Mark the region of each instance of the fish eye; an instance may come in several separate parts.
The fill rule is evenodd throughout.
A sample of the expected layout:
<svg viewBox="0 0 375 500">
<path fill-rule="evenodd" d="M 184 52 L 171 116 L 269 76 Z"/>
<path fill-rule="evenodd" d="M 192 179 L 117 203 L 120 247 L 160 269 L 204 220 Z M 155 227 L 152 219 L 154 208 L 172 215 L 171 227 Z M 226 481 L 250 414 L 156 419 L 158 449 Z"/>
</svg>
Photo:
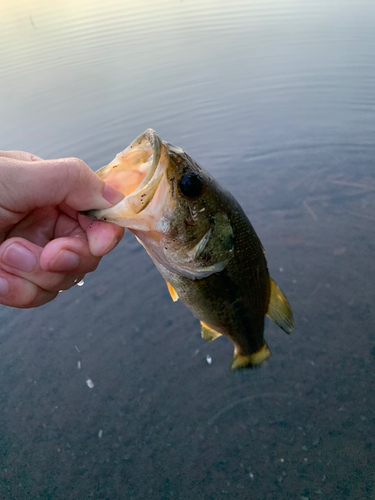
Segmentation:
<svg viewBox="0 0 375 500">
<path fill-rule="evenodd" d="M 201 194 L 202 190 L 202 182 L 200 178 L 196 175 L 192 173 L 186 173 L 181 179 L 179 185 L 179 189 L 182 195 L 186 196 L 188 198 L 196 198 Z"/>
</svg>

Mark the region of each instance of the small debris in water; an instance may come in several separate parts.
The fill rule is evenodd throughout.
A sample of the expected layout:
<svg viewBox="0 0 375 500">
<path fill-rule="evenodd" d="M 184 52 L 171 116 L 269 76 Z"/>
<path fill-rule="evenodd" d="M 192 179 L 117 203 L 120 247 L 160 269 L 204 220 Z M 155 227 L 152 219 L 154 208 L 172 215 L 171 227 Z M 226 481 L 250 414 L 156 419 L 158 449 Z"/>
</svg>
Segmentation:
<svg viewBox="0 0 375 500">
<path fill-rule="evenodd" d="M 335 249 L 334 248 L 333 252 L 332 252 L 334 256 L 339 256 L 345 253 L 346 251 L 346 247 L 339 247 Z"/>
<path fill-rule="evenodd" d="M 98 433 L 98 438 L 102 438 L 103 434 L 103 430 L 101 428 Z"/>
<path fill-rule="evenodd" d="M 80 287 L 84 285 L 84 280 L 83 279 L 75 284 L 78 284 L 76 285 Z"/>
<path fill-rule="evenodd" d="M 75 345 L 75 349 L 80 353 L 80 352 L 79 348 Z"/>
<path fill-rule="evenodd" d="M 284 270 L 283 266 L 282 268 L 281 266 L 279 269 L 280 272 L 283 272 Z"/>
<path fill-rule="evenodd" d="M 284 458 L 281 458 L 280 461 L 282 463 L 284 463 Z"/>
<path fill-rule="evenodd" d="M 92 380 L 91 379 L 87 379 L 86 382 L 87 386 L 91 389 L 94 388 L 94 384 Z"/>
<path fill-rule="evenodd" d="M 78 361 L 77 364 L 77 369 L 80 370 L 81 368 L 81 361 Z"/>
<path fill-rule="evenodd" d="M 212 357 L 209 355 L 207 355 L 206 358 L 207 363 L 210 365 L 212 364 Z"/>
<path fill-rule="evenodd" d="M 254 474 L 250 472 L 249 475 L 250 479 L 252 479 L 253 481 L 254 477 Z"/>
</svg>

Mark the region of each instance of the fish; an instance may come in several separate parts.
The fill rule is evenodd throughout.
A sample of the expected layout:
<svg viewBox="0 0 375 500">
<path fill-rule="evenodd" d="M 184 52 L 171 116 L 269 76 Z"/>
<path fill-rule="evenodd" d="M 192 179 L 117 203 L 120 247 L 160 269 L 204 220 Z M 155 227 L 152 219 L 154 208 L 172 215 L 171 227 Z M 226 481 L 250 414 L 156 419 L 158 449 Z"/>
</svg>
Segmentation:
<svg viewBox="0 0 375 500">
<path fill-rule="evenodd" d="M 148 129 L 136 139 L 107 165 L 97 171 L 97 175 L 124 194 L 124 199 L 115 206 L 102 210 L 91 210 L 85 213 L 90 217 L 122 226 L 130 230 L 145 249 L 166 282 L 172 301 L 180 299 L 200 322 L 202 339 L 210 342 L 223 335 L 234 344 L 234 353 L 231 365 L 232 370 L 256 367 L 270 356 L 270 350 L 264 338 L 265 316 L 269 318 L 288 334 L 294 330 L 294 320 L 290 306 L 283 292 L 270 277 L 263 247 L 251 223 L 236 199 L 182 149 L 160 139 L 154 130 Z"/>
</svg>

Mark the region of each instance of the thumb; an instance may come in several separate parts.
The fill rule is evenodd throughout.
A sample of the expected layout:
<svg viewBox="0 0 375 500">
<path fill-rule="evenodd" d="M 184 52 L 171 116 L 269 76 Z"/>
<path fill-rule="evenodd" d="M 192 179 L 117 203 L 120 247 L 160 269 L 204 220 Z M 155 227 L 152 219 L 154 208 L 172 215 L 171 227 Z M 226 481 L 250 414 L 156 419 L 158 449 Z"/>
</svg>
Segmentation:
<svg viewBox="0 0 375 500">
<path fill-rule="evenodd" d="M 39 207 L 58 205 L 63 202 L 75 210 L 80 211 L 109 208 L 123 199 L 123 194 L 107 184 L 92 171 L 83 161 L 76 158 L 49 160 L 24 161 L 12 158 L 2 157 L 0 161 L 0 192 L 1 208 L 16 212 L 26 212 Z"/>
</svg>

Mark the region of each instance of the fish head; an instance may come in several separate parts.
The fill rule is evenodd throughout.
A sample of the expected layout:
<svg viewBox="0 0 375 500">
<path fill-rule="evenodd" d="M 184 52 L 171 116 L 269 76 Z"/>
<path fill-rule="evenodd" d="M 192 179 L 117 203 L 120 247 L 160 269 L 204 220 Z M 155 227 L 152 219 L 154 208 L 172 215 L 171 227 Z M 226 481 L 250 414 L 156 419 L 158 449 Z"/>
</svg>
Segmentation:
<svg viewBox="0 0 375 500">
<path fill-rule="evenodd" d="M 234 241 L 232 227 L 227 213 L 222 190 L 213 178 L 182 149 L 162 141 L 153 130 L 148 129 L 136 139 L 110 163 L 97 172 L 106 182 L 120 190 L 125 196 L 121 202 L 113 207 L 103 210 L 93 210 L 87 213 L 99 220 L 104 220 L 127 228 L 136 235 L 158 267 L 161 272 L 165 269 L 192 279 L 200 279 L 222 270 L 233 256 Z"/>
</svg>

